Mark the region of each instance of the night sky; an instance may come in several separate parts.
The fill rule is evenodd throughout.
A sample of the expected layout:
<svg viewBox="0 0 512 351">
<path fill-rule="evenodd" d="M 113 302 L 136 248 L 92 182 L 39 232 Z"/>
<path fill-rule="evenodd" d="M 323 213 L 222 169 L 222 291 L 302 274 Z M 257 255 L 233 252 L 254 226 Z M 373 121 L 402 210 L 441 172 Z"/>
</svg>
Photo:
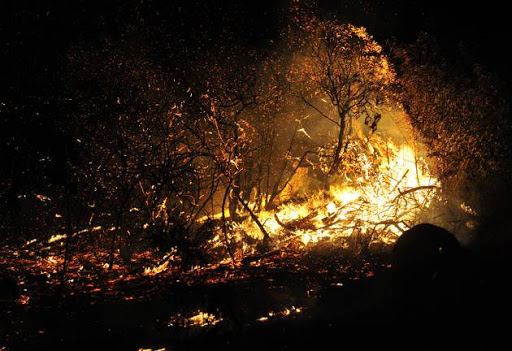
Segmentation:
<svg viewBox="0 0 512 351">
<path fill-rule="evenodd" d="M 88 1 L 58 1 L 12 1 L 4 5 L 1 14 L 1 29 L 2 95 L 13 98 L 26 94 L 40 94 L 42 90 L 50 88 L 44 85 L 58 69 L 69 46 L 78 43 L 89 42 L 93 45 L 104 39 L 140 35 L 144 35 L 156 42 L 175 39 L 173 35 L 185 36 L 192 44 L 199 32 L 214 38 L 225 39 L 227 33 L 235 40 L 257 45 L 276 38 L 279 21 L 287 0 L 239 1 L 216 0 L 198 1 L 150 1 L 139 0 L 102 2 Z M 420 31 L 427 31 L 436 36 L 448 52 L 455 55 L 462 46 L 476 56 L 480 62 L 506 76 L 510 77 L 507 56 L 502 50 L 508 41 L 508 13 L 501 1 L 487 1 L 478 5 L 463 1 L 407 1 L 403 0 L 385 1 L 362 0 L 358 1 L 320 0 L 318 4 L 321 12 L 337 15 L 343 20 L 367 27 L 379 41 L 395 38 L 400 42 L 414 41 Z"/>
</svg>

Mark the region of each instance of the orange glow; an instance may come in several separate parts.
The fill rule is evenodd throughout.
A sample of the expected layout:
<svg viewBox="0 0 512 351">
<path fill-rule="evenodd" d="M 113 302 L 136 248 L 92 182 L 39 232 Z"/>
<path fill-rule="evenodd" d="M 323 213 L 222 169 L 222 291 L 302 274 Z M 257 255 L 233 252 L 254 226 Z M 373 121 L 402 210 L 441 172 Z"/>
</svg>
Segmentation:
<svg viewBox="0 0 512 351">
<path fill-rule="evenodd" d="M 439 182 L 432 174 L 424 157 L 422 157 L 418 145 L 414 146 L 404 142 L 400 144 L 390 138 L 386 139 L 376 134 L 367 139 L 360 135 L 352 138 L 347 153 L 347 160 L 343 166 L 346 171 L 335 178 L 327 192 L 323 189 L 310 192 L 305 201 L 292 201 L 284 202 L 273 211 L 262 210 L 258 216 L 276 246 L 283 245 L 291 240 L 298 241 L 305 247 L 326 241 L 330 241 L 342 247 L 347 246 L 350 237 L 365 238 L 369 244 L 381 243 L 391 244 L 407 229 L 417 223 L 419 216 L 439 193 Z M 233 224 L 236 241 L 242 243 L 244 256 L 254 252 L 254 247 L 243 242 L 245 235 L 257 240 L 262 240 L 264 236 L 250 217 L 242 222 Z M 221 232 L 210 242 L 222 245 Z"/>
</svg>

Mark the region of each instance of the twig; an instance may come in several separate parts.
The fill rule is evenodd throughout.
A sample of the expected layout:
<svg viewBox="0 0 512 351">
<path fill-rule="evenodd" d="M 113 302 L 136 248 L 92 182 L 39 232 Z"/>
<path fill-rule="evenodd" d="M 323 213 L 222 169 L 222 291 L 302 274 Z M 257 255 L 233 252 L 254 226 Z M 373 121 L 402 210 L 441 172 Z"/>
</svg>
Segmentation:
<svg viewBox="0 0 512 351">
<path fill-rule="evenodd" d="M 440 187 L 433 185 L 430 185 L 426 186 L 421 186 L 413 188 L 401 192 L 391 201 L 393 202 L 397 200 L 399 198 L 407 194 L 422 190 L 435 189 L 441 189 Z"/>
<path fill-rule="evenodd" d="M 409 169 L 407 169 L 404 173 L 400 179 L 395 185 L 391 191 L 392 194 L 395 190 L 396 190 L 399 185 L 405 178 L 409 171 Z"/>
</svg>

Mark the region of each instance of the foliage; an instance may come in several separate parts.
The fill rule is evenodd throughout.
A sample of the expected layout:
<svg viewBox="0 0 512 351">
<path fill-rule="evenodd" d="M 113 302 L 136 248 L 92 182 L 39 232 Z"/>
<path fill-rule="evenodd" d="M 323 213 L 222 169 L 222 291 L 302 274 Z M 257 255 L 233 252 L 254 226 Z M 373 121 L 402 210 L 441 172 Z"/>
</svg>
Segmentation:
<svg viewBox="0 0 512 351">
<path fill-rule="evenodd" d="M 501 181 L 505 180 L 510 169 L 511 148 L 508 140 L 511 130 L 509 115 L 509 107 L 498 79 L 474 62 L 449 61 L 444 58 L 434 39 L 425 34 L 409 47 L 395 51 L 395 59 L 399 62 L 402 103 L 409 115 L 414 128 L 422 135 L 430 152 L 436 172 L 449 188 L 469 183 L 478 184 L 493 183 L 497 185 Z"/>
</svg>

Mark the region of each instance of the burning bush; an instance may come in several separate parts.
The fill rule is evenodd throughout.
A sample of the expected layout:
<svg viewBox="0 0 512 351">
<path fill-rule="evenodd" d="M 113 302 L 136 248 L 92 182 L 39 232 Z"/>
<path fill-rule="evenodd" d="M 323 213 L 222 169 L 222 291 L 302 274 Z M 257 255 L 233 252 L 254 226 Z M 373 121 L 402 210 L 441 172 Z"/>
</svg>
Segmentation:
<svg viewBox="0 0 512 351">
<path fill-rule="evenodd" d="M 129 265 L 138 252 L 160 249 L 159 260 L 169 251 L 183 263 L 187 255 L 192 263 L 229 258 L 236 265 L 249 256 L 292 248 L 297 251 L 326 243 L 359 252 L 393 243 L 400 234 L 422 220 L 435 218 L 437 211 L 428 211 L 447 202 L 446 186 L 454 173 L 473 178 L 499 168 L 506 152 L 497 141 L 509 131 L 501 121 L 506 107 L 493 92 L 482 94 L 493 83 L 480 74 L 478 88 L 459 89 L 447 79 L 441 66 L 421 64 L 423 58 L 413 50 L 403 55 L 398 76 L 403 90 L 396 94 L 397 73 L 384 51 L 365 28 L 320 18 L 297 10 L 281 35 L 281 42 L 256 49 L 230 45 L 203 45 L 174 53 L 172 68 L 150 55 L 151 47 L 138 39 L 135 50 L 127 39 L 102 42 L 94 49 L 75 46 L 69 50 L 61 110 L 63 115 L 56 124 L 69 141 L 64 157 L 62 181 L 59 187 L 46 187 L 55 200 L 46 216 L 59 224 L 58 234 L 63 235 L 66 261 L 81 234 L 99 232 L 87 245 L 96 245 L 109 253 L 108 269 L 112 269 L 119 258 Z M 474 217 L 473 204 L 455 200 L 456 209 Z M 492 126 L 485 120 L 487 110 L 495 111 L 498 122 Z M 458 218 L 463 226 L 471 222 Z M 469 86 L 465 79 L 460 86 Z"/>
</svg>

